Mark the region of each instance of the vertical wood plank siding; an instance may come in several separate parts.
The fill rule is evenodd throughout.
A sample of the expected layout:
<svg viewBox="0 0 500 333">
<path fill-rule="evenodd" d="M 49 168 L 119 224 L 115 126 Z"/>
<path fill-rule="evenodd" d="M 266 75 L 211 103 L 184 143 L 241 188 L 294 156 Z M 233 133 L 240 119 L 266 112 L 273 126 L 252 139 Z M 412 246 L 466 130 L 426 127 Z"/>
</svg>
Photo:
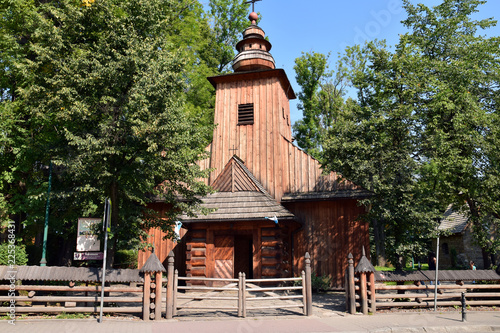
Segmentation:
<svg viewBox="0 0 500 333">
<path fill-rule="evenodd" d="M 336 200 L 334 201 L 299 202 L 283 204 L 303 223 L 303 229 L 294 235 L 294 273 L 297 277 L 304 268 L 303 253 L 307 252 L 311 253 L 312 269 L 318 275 L 328 275 L 333 278 L 333 286 L 342 288 L 347 255 L 352 252 L 356 259 L 361 257 L 361 248 L 369 244 L 368 224 L 355 220 L 358 216 L 364 213 L 364 208 L 357 205 L 355 200 Z"/>
<path fill-rule="evenodd" d="M 216 96 L 215 122 L 216 126 L 212 145 L 210 148 L 212 153 L 209 166 L 214 169 L 210 176 L 210 184 L 215 180 L 231 157 L 236 153 L 244 162 L 247 167 L 274 198 L 280 202 L 284 193 L 330 191 L 340 189 L 355 189 L 357 186 L 345 180 L 340 183 L 337 179 L 338 175 L 334 173 L 324 176 L 318 162 L 291 143 L 291 128 L 288 120 L 290 113 L 288 97 L 279 76 L 267 76 L 243 80 L 217 83 Z M 237 125 L 238 104 L 254 103 L 255 121 L 253 125 Z M 203 166 L 207 166 L 205 160 Z"/>
</svg>

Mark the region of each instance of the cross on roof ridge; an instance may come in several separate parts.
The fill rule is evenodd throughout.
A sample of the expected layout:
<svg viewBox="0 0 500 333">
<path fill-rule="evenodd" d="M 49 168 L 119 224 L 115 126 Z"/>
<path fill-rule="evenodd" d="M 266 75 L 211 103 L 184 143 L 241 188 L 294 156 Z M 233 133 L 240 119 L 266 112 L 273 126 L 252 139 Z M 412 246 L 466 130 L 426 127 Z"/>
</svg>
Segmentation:
<svg viewBox="0 0 500 333">
<path fill-rule="evenodd" d="M 255 12 L 255 7 L 254 9 L 255 3 L 255 2 L 259 1 L 263 1 L 261 0 L 249 0 L 244 3 L 249 4 L 251 3 L 252 5 L 252 12 Z"/>
</svg>

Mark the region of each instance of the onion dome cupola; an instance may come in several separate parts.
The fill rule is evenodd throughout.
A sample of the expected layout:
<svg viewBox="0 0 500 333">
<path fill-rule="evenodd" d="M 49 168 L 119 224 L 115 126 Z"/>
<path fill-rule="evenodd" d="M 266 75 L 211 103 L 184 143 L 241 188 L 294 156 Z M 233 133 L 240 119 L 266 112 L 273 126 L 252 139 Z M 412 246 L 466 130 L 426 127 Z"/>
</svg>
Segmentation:
<svg viewBox="0 0 500 333">
<path fill-rule="evenodd" d="M 258 17 L 257 13 L 253 12 L 249 16 L 252 25 L 243 32 L 243 38 L 236 46 L 238 54 L 233 60 L 232 66 L 234 71 L 238 72 L 275 69 L 275 60 L 269 52 L 272 46 L 270 42 L 266 40 L 264 31 L 259 27 L 256 24 Z"/>
</svg>

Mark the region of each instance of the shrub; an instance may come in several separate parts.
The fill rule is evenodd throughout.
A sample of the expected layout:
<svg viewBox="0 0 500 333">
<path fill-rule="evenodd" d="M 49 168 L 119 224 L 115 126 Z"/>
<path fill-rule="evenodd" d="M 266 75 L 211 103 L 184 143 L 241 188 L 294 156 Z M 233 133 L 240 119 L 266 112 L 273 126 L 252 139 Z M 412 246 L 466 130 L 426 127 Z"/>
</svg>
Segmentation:
<svg viewBox="0 0 500 333">
<path fill-rule="evenodd" d="M 1 244 L 0 245 L 0 265 L 9 265 L 13 263 L 16 265 L 26 265 L 28 261 L 28 258 L 25 247 L 24 245 L 14 245 L 14 252 L 12 252 L 12 248 L 9 248 L 10 243 L 6 242 Z"/>
<path fill-rule="evenodd" d="M 330 276 L 326 275 L 318 276 L 314 271 L 311 275 L 311 282 L 313 291 L 317 292 L 329 290 L 332 282 L 332 278 Z"/>
<path fill-rule="evenodd" d="M 138 260 L 138 251 L 136 250 L 118 250 L 115 255 L 115 262 L 114 266 L 117 268 L 137 268 Z"/>
</svg>

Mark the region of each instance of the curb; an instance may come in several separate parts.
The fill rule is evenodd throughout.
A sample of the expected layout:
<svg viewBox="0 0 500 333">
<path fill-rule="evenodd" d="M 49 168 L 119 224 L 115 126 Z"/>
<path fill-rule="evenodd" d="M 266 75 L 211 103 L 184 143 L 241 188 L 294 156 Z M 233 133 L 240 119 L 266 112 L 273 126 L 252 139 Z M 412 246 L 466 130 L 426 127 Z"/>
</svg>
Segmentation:
<svg viewBox="0 0 500 333">
<path fill-rule="evenodd" d="M 370 330 L 369 333 L 447 333 L 476 332 L 500 332 L 500 326 L 494 325 L 473 325 L 469 326 L 445 326 L 423 327 L 403 327 L 380 329 Z"/>
</svg>

